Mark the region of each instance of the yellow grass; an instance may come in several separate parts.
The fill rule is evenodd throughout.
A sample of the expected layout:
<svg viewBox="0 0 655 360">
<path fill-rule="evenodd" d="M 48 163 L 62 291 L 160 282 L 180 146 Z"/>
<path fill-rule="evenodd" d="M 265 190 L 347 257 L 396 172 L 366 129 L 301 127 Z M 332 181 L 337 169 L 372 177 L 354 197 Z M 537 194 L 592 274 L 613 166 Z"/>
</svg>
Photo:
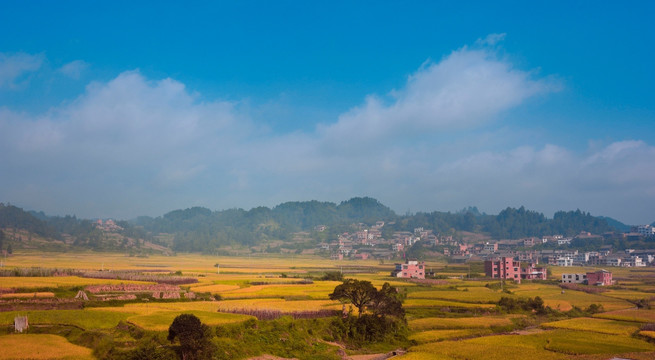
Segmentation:
<svg viewBox="0 0 655 360">
<path fill-rule="evenodd" d="M 578 330 L 595 332 L 607 334 L 624 335 L 630 335 L 639 329 L 639 326 L 635 323 L 602 319 L 588 318 L 585 317 L 581 318 L 576 318 L 553 322 L 543 323 L 541 326 L 545 328 L 556 328 L 574 330 Z"/>
<path fill-rule="evenodd" d="M 63 337 L 49 334 L 14 334 L 8 335 L 0 336 L 0 359 L 94 359 L 91 349 L 72 344 Z"/>
<path fill-rule="evenodd" d="M 30 293 L 8 293 L 0 295 L 0 298 L 51 298 L 55 296 L 54 293 L 50 292 L 34 292 Z"/>
</svg>

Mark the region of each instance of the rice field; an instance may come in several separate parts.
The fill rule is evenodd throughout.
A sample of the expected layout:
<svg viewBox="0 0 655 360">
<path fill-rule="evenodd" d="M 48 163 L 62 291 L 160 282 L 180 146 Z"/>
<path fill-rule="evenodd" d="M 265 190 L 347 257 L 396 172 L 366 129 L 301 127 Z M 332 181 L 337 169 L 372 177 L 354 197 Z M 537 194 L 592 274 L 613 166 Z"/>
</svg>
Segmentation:
<svg viewBox="0 0 655 360">
<path fill-rule="evenodd" d="M 418 332 L 410 336 L 411 340 L 415 341 L 419 344 L 441 341 L 445 340 L 469 338 L 479 336 L 492 334 L 492 329 L 476 328 L 471 329 L 457 329 L 435 330 L 430 330 Z"/>
<path fill-rule="evenodd" d="M 21 288 L 25 289 L 36 288 L 61 288 L 92 285 L 105 284 L 124 284 L 128 283 L 137 284 L 153 284 L 150 282 L 119 280 L 84 278 L 76 276 L 55 276 L 53 277 L 0 277 L 0 288 Z"/>
<path fill-rule="evenodd" d="M 602 313 L 593 315 L 593 317 L 598 318 L 618 320 L 638 322 L 641 323 L 646 323 L 655 322 L 655 310 L 651 310 L 625 309 L 626 310 L 621 310 Z"/>
<path fill-rule="evenodd" d="M 655 352 L 655 345 L 634 338 L 604 334 L 595 334 L 591 336 L 586 331 L 554 330 L 527 335 L 503 335 L 485 336 L 466 340 L 433 342 L 412 347 L 407 355 L 398 358 L 403 360 L 426 359 L 515 360 L 524 360 L 528 353 L 530 358 L 552 360 L 571 359 L 571 355 L 610 354 L 618 354 L 636 352 Z"/>
<path fill-rule="evenodd" d="M 543 323 L 541 326 L 545 328 L 552 328 L 587 331 L 606 334 L 623 335 L 628 336 L 640 329 L 638 323 L 593 318 L 581 317 L 553 322 Z"/>
<path fill-rule="evenodd" d="M 409 308 L 451 308 L 467 308 L 472 309 L 476 308 L 485 309 L 492 309 L 497 306 L 493 304 L 481 304 L 461 302 L 432 299 L 408 299 L 403 303 L 404 307 Z"/>
<path fill-rule="evenodd" d="M 0 298 L 6 299 L 13 298 L 52 298 L 56 295 L 55 294 L 51 292 L 32 292 L 28 293 L 7 293 L 0 295 Z"/>
<path fill-rule="evenodd" d="M 487 317 L 473 317 L 451 318 L 425 318 L 412 320 L 408 322 L 409 328 L 415 331 L 422 331 L 440 329 L 458 329 L 481 328 L 486 328 L 498 326 L 509 326 L 513 324 L 510 317 L 499 317 L 485 316 Z"/>
<path fill-rule="evenodd" d="M 127 321 L 147 330 L 158 331 L 167 331 L 173 321 L 181 313 L 173 311 L 160 311 L 144 315 L 137 315 L 128 317 Z M 186 311 L 183 313 L 189 313 L 198 317 L 201 321 L 203 323 L 209 326 L 214 326 L 245 321 L 254 317 L 250 316 L 237 314 L 229 314 L 216 312 L 198 311 Z"/>
<path fill-rule="evenodd" d="M 38 310 L 18 311 L 0 312 L 0 324 L 5 325 L 13 325 L 14 316 L 28 316 L 30 325 L 44 324 L 53 325 L 73 325 L 87 330 L 102 329 L 109 329 L 116 326 L 121 321 L 126 321 L 130 315 L 136 315 L 136 313 L 124 312 L 118 312 L 102 309 L 87 309 L 83 310 Z"/>
<path fill-rule="evenodd" d="M 446 289 L 434 291 L 416 291 L 408 294 L 408 299 L 431 299 L 448 300 L 461 302 L 480 303 L 495 303 L 503 296 L 509 296 L 501 292 L 489 289 L 485 287 L 466 287 L 462 289 Z"/>
<path fill-rule="evenodd" d="M 88 359 L 95 359 L 91 349 L 69 343 L 64 337 L 50 334 L 13 334 L 0 336 L 0 359 L 59 359 L 63 360 Z"/>
</svg>

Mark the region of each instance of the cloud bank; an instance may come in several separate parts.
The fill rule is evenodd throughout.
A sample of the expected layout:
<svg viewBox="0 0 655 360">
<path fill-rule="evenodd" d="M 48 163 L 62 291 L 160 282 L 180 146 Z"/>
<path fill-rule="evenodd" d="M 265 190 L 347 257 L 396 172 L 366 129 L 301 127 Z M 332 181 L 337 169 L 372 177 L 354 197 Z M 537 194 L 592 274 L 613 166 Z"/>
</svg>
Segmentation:
<svg viewBox="0 0 655 360">
<path fill-rule="evenodd" d="M 55 214 L 73 213 L 79 216 L 127 218 L 142 214 L 157 215 L 176 208 L 200 205 L 216 209 L 276 204 L 285 201 L 314 199 L 336 201 L 369 194 L 398 211 L 453 210 L 474 204 L 493 213 L 505 207 L 522 205 L 548 213 L 560 209 L 582 209 L 628 221 L 646 222 L 655 209 L 652 200 L 655 196 L 655 147 L 639 139 L 616 142 L 580 153 L 554 144 L 533 145 L 513 131 L 502 131 L 503 115 L 535 98 L 560 90 L 561 83 L 518 68 L 488 47 L 502 40 L 503 35 L 494 35 L 478 42 L 474 48 L 464 47 L 435 62 L 427 62 L 408 78 L 405 85 L 384 95 L 371 95 L 330 123 L 319 124 L 312 132 L 278 133 L 250 119 L 251 107 L 247 102 L 205 101 L 174 79 L 150 80 L 137 71 L 124 72 L 108 82 L 92 82 L 78 98 L 40 115 L 28 115 L 0 107 L 0 199 Z M 14 87 L 21 75 L 38 68 L 41 60 L 24 55 L 22 62 L 13 58 L 0 67 L 0 86 Z M 74 77 L 85 67 L 71 64 L 67 72 Z M 523 142 L 519 147 L 502 144 Z"/>
</svg>

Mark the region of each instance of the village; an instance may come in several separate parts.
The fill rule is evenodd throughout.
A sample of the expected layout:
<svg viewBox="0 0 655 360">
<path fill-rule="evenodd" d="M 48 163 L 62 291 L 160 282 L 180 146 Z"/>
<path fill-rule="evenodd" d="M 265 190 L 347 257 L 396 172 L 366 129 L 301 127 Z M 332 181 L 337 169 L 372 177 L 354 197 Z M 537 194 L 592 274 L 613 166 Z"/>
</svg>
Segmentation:
<svg viewBox="0 0 655 360">
<path fill-rule="evenodd" d="M 389 240 L 382 237 L 382 229 L 386 224 L 382 221 L 377 221 L 373 226 L 367 227 L 360 223 L 360 230 L 352 233 L 341 233 L 335 242 L 318 244 L 321 251 L 329 252 L 332 260 L 357 259 L 377 259 L 383 260 L 403 259 L 406 263 L 397 263 L 391 275 L 395 277 L 414 278 L 422 279 L 432 274 L 424 267 L 424 262 L 406 258 L 406 252 L 414 246 L 424 247 L 451 263 L 464 263 L 476 261 L 485 263 L 485 276 L 494 278 L 511 279 L 517 282 L 524 280 L 547 280 L 547 270 L 542 265 L 563 267 L 582 266 L 607 267 L 642 267 L 655 265 L 655 249 L 614 249 L 612 245 L 604 245 L 594 251 L 584 251 L 574 247 L 575 240 L 581 240 L 586 243 L 617 238 L 629 241 L 655 238 L 655 227 L 644 225 L 633 227 L 629 233 L 614 233 L 594 234 L 584 231 L 573 237 L 556 235 L 509 240 L 490 240 L 482 242 L 468 242 L 450 235 L 435 234 L 431 229 L 415 228 L 413 232 L 397 230 Z M 601 285 L 611 285 L 611 272 L 603 271 L 580 274 L 564 274 L 561 282 L 570 283 L 585 283 Z M 315 231 L 324 231 L 326 226 L 318 226 Z"/>
</svg>

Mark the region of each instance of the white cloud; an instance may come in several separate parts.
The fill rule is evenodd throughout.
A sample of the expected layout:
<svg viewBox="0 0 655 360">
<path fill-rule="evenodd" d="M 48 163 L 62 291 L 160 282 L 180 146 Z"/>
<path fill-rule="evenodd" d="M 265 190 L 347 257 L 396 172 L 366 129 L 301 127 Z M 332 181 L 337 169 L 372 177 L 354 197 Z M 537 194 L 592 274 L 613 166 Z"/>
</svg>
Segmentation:
<svg viewBox="0 0 655 360">
<path fill-rule="evenodd" d="M 73 79 L 79 79 L 81 75 L 90 65 L 82 60 L 75 60 L 64 65 L 58 69 L 59 72 Z"/>
<path fill-rule="evenodd" d="M 342 115 L 336 124 L 320 126 L 319 132 L 333 143 L 361 143 L 381 141 L 396 137 L 400 134 L 414 134 L 473 128 L 492 120 L 495 116 L 524 102 L 529 98 L 558 90 L 561 86 L 557 81 L 534 78 L 531 73 L 514 68 L 510 62 L 498 58 L 494 52 L 486 48 L 474 49 L 465 47 L 452 53 L 437 63 L 427 63 L 409 77 L 404 88 L 392 92 L 393 98 L 389 103 L 376 96 L 369 96 L 363 104 Z"/>
<path fill-rule="evenodd" d="M 32 55 L 24 53 L 6 54 L 8 53 L 0 53 L 0 89 L 4 88 L 15 89 L 23 85 L 27 81 L 25 77 L 28 74 L 37 71 L 41 66 L 44 60 L 44 56 L 42 54 Z"/>
<path fill-rule="evenodd" d="M 283 201 L 315 199 L 337 201 L 354 196 L 371 195 L 398 210 L 452 210 L 475 204 L 487 212 L 520 205 L 543 211 L 578 208 L 623 219 L 641 219 L 655 212 L 655 188 L 654 147 L 642 141 L 621 141 L 580 153 L 559 145 L 531 145 L 520 130 L 496 129 L 479 130 L 498 121 L 506 111 L 525 103 L 528 99 L 557 90 L 559 84 L 514 67 L 507 59 L 499 59 L 491 50 L 462 48 L 436 63 L 427 63 L 409 77 L 405 86 L 392 92 L 392 97 L 368 96 L 362 105 L 341 115 L 334 123 L 319 125 L 315 131 L 278 134 L 252 121 L 247 115 L 257 111 L 244 102 L 204 101 L 173 78 L 151 81 L 136 71 L 125 72 L 110 81 L 90 83 L 83 94 L 74 100 L 37 116 L 0 109 L 0 167 L 4 172 L 0 179 L 0 199 L 53 213 L 74 212 L 82 216 L 127 217 L 145 214 L 156 215 L 172 209 L 201 204 L 216 209 L 276 204 Z"/>
</svg>

